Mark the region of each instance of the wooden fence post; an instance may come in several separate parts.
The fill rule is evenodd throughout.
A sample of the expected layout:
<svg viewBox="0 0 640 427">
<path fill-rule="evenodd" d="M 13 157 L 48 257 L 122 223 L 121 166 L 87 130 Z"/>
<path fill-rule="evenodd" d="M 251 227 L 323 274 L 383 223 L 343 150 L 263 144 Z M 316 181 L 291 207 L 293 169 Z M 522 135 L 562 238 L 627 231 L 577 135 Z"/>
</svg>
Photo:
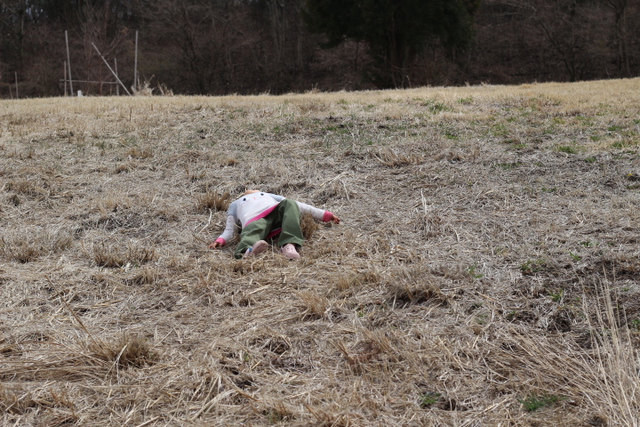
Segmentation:
<svg viewBox="0 0 640 427">
<path fill-rule="evenodd" d="M 118 71 L 117 58 L 114 58 L 114 65 L 116 76 L 118 73 Z M 118 85 L 116 85 L 116 88 L 117 96 L 120 96 L 120 92 L 119 90 L 120 86 Z"/>
<path fill-rule="evenodd" d="M 68 73 L 70 89 L 71 97 L 74 94 L 72 80 L 71 68 L 70 57 L 69 43 L 68 36 L 68 32 L 69 31 L 65 30 L 65 35 L 66 47 L 67 57 Z"/>
<path fill-rule="evenodd" d="M 137 80 L 138 76 L 137 72 L 138 54 L 138 31 L 136 30 L 135 42 L 134 69 L 134 71 L 133 90 L 136 91 L 138 90 L 138 82 Z"/>
</svg>

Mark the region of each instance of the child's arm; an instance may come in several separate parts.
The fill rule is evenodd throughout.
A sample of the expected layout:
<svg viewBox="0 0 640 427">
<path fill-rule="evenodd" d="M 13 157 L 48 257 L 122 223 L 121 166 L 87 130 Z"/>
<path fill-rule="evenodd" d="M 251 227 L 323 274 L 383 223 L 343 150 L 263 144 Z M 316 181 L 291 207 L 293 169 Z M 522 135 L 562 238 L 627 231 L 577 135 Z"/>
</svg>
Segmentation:
<svg viewBox="0 0 640 427">
<path fill-rule="evenodd" d="M 226 226 L 224 232 L 213 242 L 209 246 L 210 250 L 211 249 L 219 248 L 225 245 L 227 241 L 231 239 L 234 235 L 235 231 L 237 227 L 236 222 L 236 217 L 233 215 L 228 215 L 227 217 Z"/>
<path fill-rule="evenodd" d="M 332 222 L 336 224 L 340 224 L 340 219 L 334 214 L 332 212 L 323 210 L 301 202 L 297 202 L 300 209 L 301 213 L 307 213 L 311 214 L 313 218 L 319 221 L 326 222 Z"/>
</svg>

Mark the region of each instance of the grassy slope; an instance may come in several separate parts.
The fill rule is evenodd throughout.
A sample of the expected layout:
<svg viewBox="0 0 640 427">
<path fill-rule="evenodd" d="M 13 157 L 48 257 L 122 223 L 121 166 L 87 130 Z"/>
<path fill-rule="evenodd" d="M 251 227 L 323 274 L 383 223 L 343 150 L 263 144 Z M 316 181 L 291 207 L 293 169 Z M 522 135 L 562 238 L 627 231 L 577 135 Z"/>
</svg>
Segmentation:
<svg viewBox="0 0 640 427">
<path fill-rule="evenodd" d="M 0 299 L 0 421 L 7 425 L 328 425 L 638 425 L 640 327 L 638 233 L 640 183 L 630 173 L 640 173 L 640 79 L 618 81 L 502 87 L 434 88 L 401 91 L 295 95 L 278 97 L 51 99 L 0 102 Z M 319 226 L 304 249 L 302 262 L 287 262 L 274 252 L 251 262 L 232 260 L 232 245 L 219 252 L 205 248 L 222 230 L 226 214 L 214 208 L 219 195 L 237 194 L 246 188 L 260 188 L 335 211 L 344 220 L 340 226 Z"/>
</svg>

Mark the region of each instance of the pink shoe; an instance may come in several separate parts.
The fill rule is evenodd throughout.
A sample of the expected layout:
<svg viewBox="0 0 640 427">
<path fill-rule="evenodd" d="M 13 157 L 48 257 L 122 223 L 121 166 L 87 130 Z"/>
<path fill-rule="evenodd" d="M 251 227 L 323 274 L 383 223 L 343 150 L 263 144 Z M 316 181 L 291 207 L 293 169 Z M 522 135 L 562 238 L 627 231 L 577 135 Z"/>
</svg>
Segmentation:
<svg viewBox="0 0 640 427">
<path fill-rule="evenodd" d="M 289 244 L 284 245 L 281 249 L 282 254 L 287 258 L 291 259 L 292 260 L 296 260 L 300 259 L 300 256 L 295 247 L 293 244 L 289 243 Z"/>
<path fill-rule="evenodd" d="M 267 249 L 269 245 L 266 241 L 262 240 L 259 240 L 250 248 L 243 254 L 243 258 L 246 258 L 255 256 L 263 252 Z"/>
</svg>

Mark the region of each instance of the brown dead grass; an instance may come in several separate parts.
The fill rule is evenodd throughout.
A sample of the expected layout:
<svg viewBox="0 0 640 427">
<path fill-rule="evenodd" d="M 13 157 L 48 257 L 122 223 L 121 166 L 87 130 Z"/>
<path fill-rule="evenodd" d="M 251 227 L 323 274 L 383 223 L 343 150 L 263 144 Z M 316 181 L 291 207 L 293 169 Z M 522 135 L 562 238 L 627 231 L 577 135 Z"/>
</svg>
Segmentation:
<svg viewBox="0 0 640 427">
<path fill-rule="evenodd" d="M 528 426 L 640 425 L 640 334 L 639 191 L 633 177 L 640 173 L 640 79 L 585 83 L 416 89 L 395 91 L 243 97 L 151 97 L 18 100 L 0 102 L 0 403 L 1 425 L 142 425 L 441 426 L 507 425 Z M 206 247 L 223 230 L 228 204 L 249 187 L 281 194 L 336 212 L 342 224 L 317 224 L 306 216 L 301 224 L 307 239 L 300 262 L 288 262 L 274 248 L 255 260 L 233 260 L 234 241 L 218 252 Z"/>
<path fill-rule="evenodd" d="M 223 194 L 219 194 L 216 192 L 210 190 L 205 193 L 196 197 L 196 207 L 198 211 L 205 212 L 209 212 L 210 210 L 217 211 L 221 211 L 225 212 L 232 201 L 233 201 L 231 196 L 228 191 Z"/>
</svg>

